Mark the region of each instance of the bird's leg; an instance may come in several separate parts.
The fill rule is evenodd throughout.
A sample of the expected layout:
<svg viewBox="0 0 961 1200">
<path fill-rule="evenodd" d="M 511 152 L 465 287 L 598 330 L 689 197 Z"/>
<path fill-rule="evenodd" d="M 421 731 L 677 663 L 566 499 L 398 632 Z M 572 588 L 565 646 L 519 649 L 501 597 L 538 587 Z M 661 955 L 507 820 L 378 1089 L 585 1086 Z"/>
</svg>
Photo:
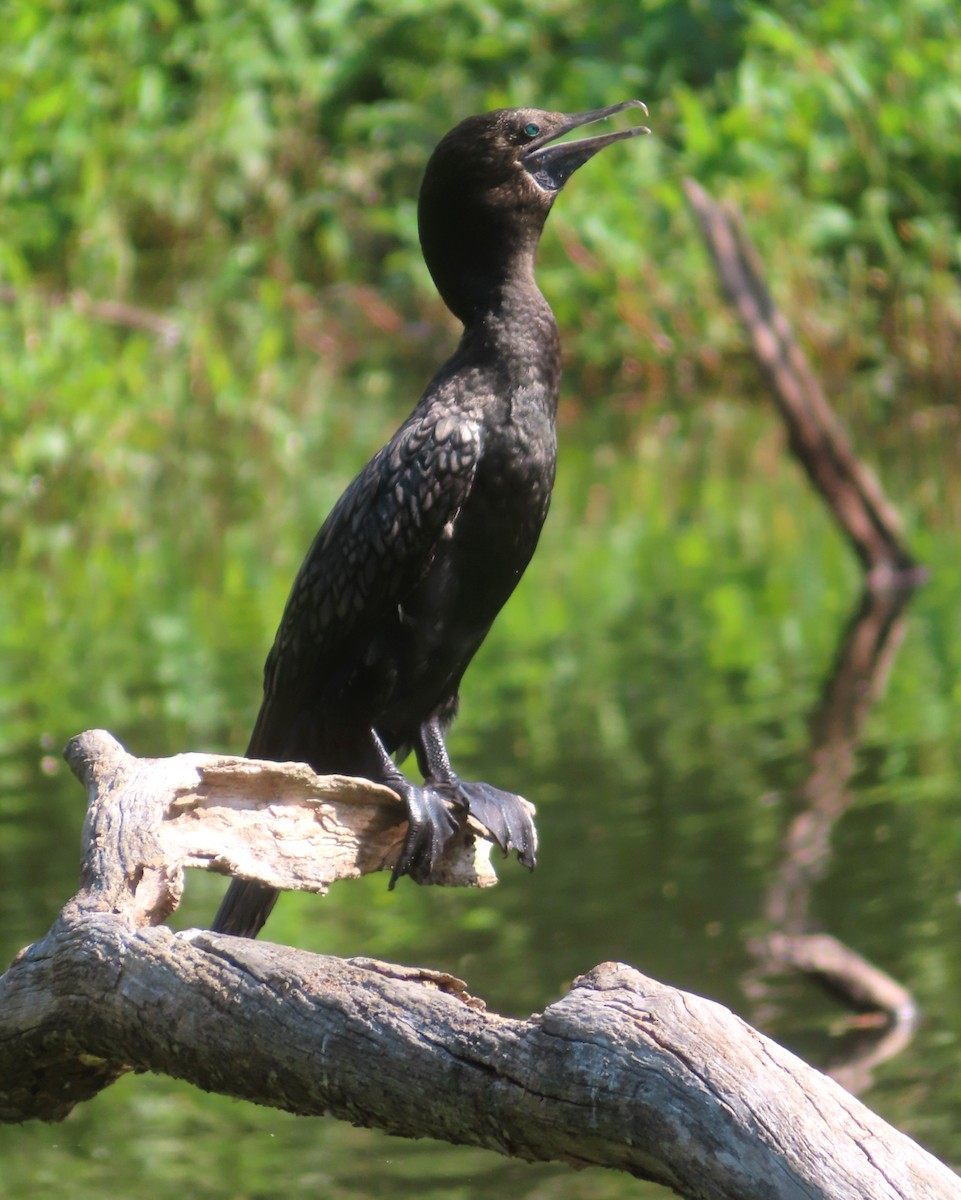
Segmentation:
<svg viewBox="0 0 961 1200">
<path fill-rule="evenodd" d="M 424 775 L 426 788 L 442 795 L 466 808 L 472 817 L 482 825 L 505 854 L 514 848 L 522 865 L 532 870 L 536 864 L 537 835 L 528 803 L 521 797 L 481 782 L 465 782 L 458 777 L 451 764 L 440 719 L 436 715 L 420 726 L 415 748 L 420 768 Z"/>
<path fill-rule="evenodd" d="M 459 830 L 458 822 L 448 809 L 447 798 L 428 782 L 420 788 L 405 777 L 391 758 L 377 733 L 371 730 L 372 742 L 378 761 L 378 780 L 398 793 L 406 806 L 408 815 L 408 830 L 401 853 L 394 867 L 388 887 L 393 889 L 401 875 L 408 874 L 418 883 L 429 883 L 435 863 L 440 857 L 448 841 Z"/>
</svg>

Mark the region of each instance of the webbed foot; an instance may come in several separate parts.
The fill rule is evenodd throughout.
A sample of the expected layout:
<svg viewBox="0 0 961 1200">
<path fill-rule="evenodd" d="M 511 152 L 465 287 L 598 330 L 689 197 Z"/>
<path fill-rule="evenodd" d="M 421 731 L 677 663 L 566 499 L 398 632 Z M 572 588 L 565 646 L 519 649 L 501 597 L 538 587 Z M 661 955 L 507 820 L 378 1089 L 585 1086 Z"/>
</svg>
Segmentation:
<svg viewBox="0 0 961 1200">
<path fill-rule="evenodd" d="M 532 806 L 520 796 L 481 782 L 466 782 L 459 779 L 455 784 L 439 785 L 440 789 L 466 806 L 470 814 L 486 830 L 505 855 L 516 849 L 520 863 L 531 870 L 536 866 L 537 850 L 537 834 L 532 815 Z"/>
</svg>

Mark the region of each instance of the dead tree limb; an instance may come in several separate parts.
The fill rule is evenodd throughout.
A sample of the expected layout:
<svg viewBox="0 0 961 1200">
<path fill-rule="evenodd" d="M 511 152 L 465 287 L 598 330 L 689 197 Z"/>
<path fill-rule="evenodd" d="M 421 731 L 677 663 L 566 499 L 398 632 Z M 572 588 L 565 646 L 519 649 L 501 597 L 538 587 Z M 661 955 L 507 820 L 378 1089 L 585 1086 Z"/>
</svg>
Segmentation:
<svg viewBox="0 0 961 1200">
<path fill-rule="evenodd" d="M 876 477 L 857 456 L 783 314 L 778 310 L 765 283 L 761 261 L 747 235 L 742 219 L 735 207 L 718 204 L 691 178 L 682 183 L 688 200 L 697 217 L 724 291 L 746 330 L 756 362 L 787 427 L 790 447 L 818 492 L 822 496 L 861 561 L 869 588 L 921 583 L 926 575 L 905 545 L 897 513 L 884 494 Z"/>
<path fill-rule="evenodd" d="M 196 779 L 207 772 L 208 757 L 189 755 L 153 763 L 129 757 L 106 735 L 95 733 L 73 742 L 69 760 L 91 789 L 82 886 L 45 938 L 24 951 L 0 980 L 0 1120 L 56 1119 L 129 1069 L 160 1071 L 212 1090 L 305 1114 L 328 1114 L 404 1136 L 430 1136 L 529 1159 L 617 1167 L 700 1200 L 821 1197 L 833 1200 L 961 1198 L 961 1179 L 834 1084 L 713 1002 L 674 990 L 620 964 L 603 964 L 579 979 L 567 996 L 525 1021 L 493 1015 L 450 975 L 359 959 L 346 961 L 198 930 L 178 935 L 158 923 L 179 898 L 177 868 L 163 861 L 164 821 L 205 822 L 211 810 L 249 806 L 251 791 L 237 802 L 233 782 L 214 798 L 198 796 Z M 248 773 L 265 769 L 286 797 L 285 766 L 246 764 Z M 183 860 L 216 862 L 208 848 L 188 850 Z M 243 760 L 215 759 L 214 774 L 233 771 Z M 264 881 L 276 882 L 288 868 L 274 864 Z M 186 779 L 186 789 L 166 786 L 170 777 Z M 272 802 L 261 823 L 277 820 Z M 295 792 L 304 768 L 293 767 Z M 402 822 L 389 836 L 402 840 Z"/>
</svg>

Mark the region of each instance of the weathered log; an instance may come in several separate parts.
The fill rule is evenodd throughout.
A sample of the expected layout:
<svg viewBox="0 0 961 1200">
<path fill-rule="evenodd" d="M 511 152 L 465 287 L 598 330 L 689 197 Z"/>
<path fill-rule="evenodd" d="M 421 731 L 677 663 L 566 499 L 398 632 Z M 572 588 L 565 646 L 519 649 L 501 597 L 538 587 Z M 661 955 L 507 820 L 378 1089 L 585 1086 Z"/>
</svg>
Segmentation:
<svg viewBox="0 0 961 1200">
<path fill-rule="evenodd" d="M 695 180 L 685 179 L 682 186 L 699 223 L 723 289 L 747 333 L 757 365 L 785 423 L 791 449 L 818 492 L 822 496 L 861 561 L 869 588 L 916 585 L 926 579 L 927 571 L 919 566 L 905 543 L 897 513 L 884 494 L 878 480 L 856 454 L 783 314 L 778 310 L 765 283 L 760 259 L 749 239 L 739 212 L 733 206 L 717 204 Z"/>
<path fill-rule="evenodd" d="M 577 981 L 567 996 L 525 1021 L 489 1014 L 459 981 L 440 973 L 359 959 L 345 961 L 199 930 L 177 935 L 156 922 L 180 896 L 176 869 L 163 861 L 159 828 L 187 794 L 163 789 L 154 779 L 188 776 L 189 814 L 207 810 L 196 802 L 196 757 L 151 762 L 132 759 L 102 735 L 88 735 L 71 753 L 93 793 L 85 834 L 83 887 L 43 940 L 26 949 L 0 980 L 0 1120 L 58 1119 L 127 1069 L 160 1071 L 215 1091 L 306 1114 L 329 1114 L 405 1136 L 431 1136 L 525 1158 L 617 1167 L 702 1200 L 813 1197 L 847 1200 L 961 1198 L 961 1179 L 834 1084 L 714 1002 L 674 990 L 620 964 L 603 964 Z M 270 763 L 275 781 L 286 769 Z M 205 848 L 196 860 L 214 861 Z"/>
</svg>

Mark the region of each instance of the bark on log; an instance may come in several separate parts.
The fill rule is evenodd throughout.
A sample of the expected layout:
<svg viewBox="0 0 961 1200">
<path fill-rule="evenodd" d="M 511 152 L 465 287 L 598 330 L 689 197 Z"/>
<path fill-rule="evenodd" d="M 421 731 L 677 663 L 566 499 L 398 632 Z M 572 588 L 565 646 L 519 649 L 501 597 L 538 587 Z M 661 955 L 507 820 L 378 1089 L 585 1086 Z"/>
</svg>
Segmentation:
<svg viewBox="0 0 961 1200">
<path fill-rule="evenodd" d="M 161 842 L 144 814 L 151 803 L 169 814 L 179 798 L 154 786 L 150 775 L 182 775 L 187 756 L 154 764 L 128 757 L 113 743 L 89 735 L 72 754 L 81 769 L 98 743 L 107 756 L 86 773 L 94 793 L 86 833 L 84 885 L 43 940 L 25 950 L 0 980 L 0 1120 L 57 1119 L 128 1069 L 160 1071 L 212 1090 L 306 1114 L 329 1114 L 405 1136 L 430 1136 L 521 1157 L 617 1167 L 700 1200 L 820 1197 L 836 1200 L 961 1198 L 961 1179 L 834 1084 L 712 1001 L 676 991 L 620 964 L 603 964 L 578 980 L 567 996 L 524 1021 L 487 1013 L 461 982 L 441 973 L 359 959 L 344 961 L 198 930 L 179 935 L 155 923 L 177 895 L 176 871 L 158 857 Z M 132 836 L 123 860 L 109 861 L 130 828 Z"/>
<path fill-rule="evenodd" d="M 756 362 L 787 427 L 790 447 L 811 481 L 825 501 L 861 561 L 869 589 L 920 584 L 927 576 L 926 570 L 919 566 L 904 542 L 897 513 L 884 494 L 878 480 L 855 453 L 783 314 L 778 310 L 765 283 L 760 259 L 747 235 L 740 215 L 735 208 L 718 204 L 691 178 L 682 182 L 688 200 L 698 220 L 721 283 L 748 336 Z"/>
</svg>

